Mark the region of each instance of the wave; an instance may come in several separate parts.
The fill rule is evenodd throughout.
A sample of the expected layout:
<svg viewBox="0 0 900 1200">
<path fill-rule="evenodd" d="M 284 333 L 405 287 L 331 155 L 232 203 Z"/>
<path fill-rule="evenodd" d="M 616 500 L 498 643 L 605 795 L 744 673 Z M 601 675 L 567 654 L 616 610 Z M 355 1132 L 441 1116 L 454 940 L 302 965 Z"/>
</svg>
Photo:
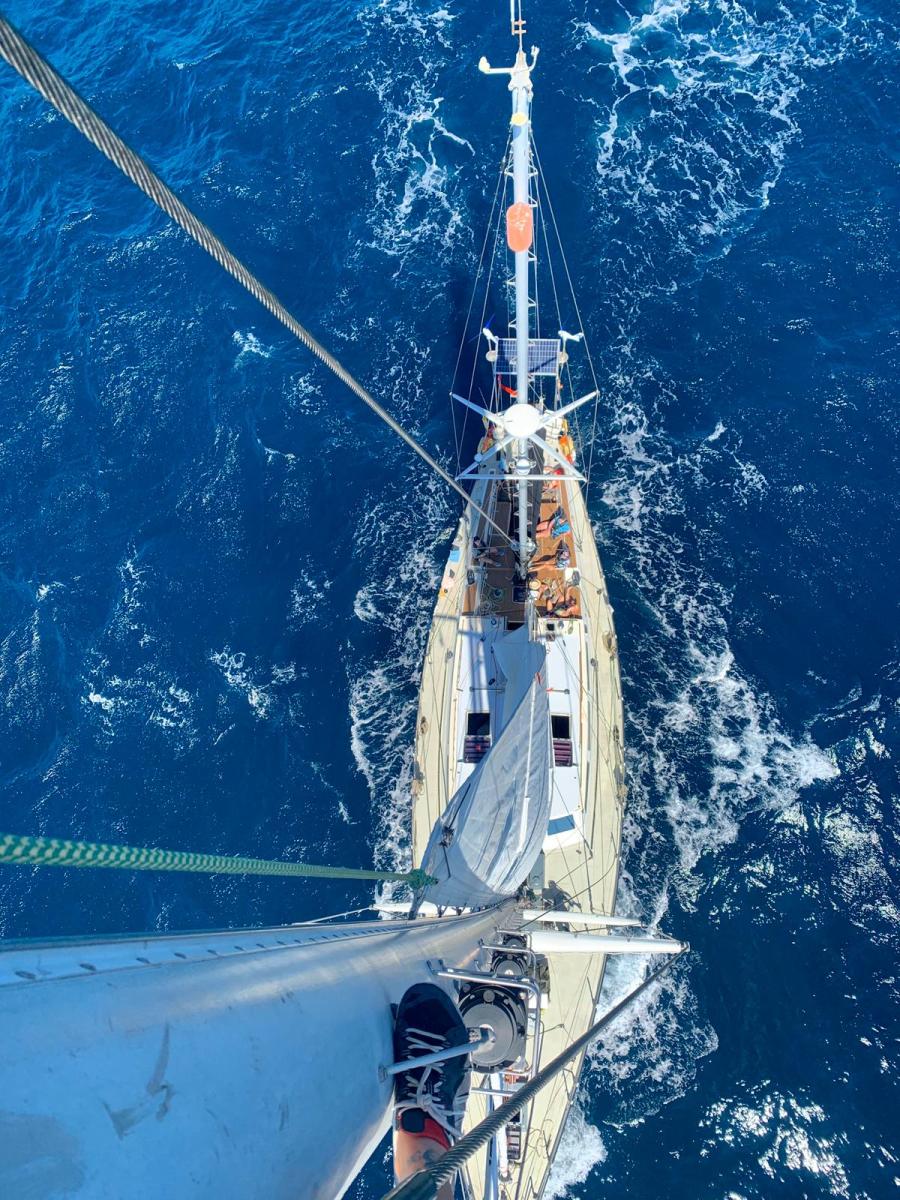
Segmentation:
<svg viewBox="0 0 900 1200">
<path fill-rule="evenodd" d="M 689 970 L 682 964 L 633 1002 L 589 1050 L 585 1061 L 592 1091 L 605 1096 L 605 1123 L 617 1129 L 652 1116 L 666 1105 L 686 1094 L 696 1077 L 700 1060 L 718 1049 L 718 1038 L 692 988 Z M 627 956 L 609 961 L 598 1011 L 604 1012 L 625 997 L 643 979 L 645 964 Z"/>
<path fill-rule="evenodd" d="M 855 4 L 827 0 L 789 0 L 775 7 L 745 0 L 653 0 L 648 6 L 627 1 L 617 7 L 616 27 L 607 32 L 582 19 L 573 22 L 572 47 L 594 60 L 587 70 L 593 89 L 586 99 L 605 112 L 596 122 L 596 217 L 606 250 L 610 303 L 620 306 L 649 292 L 671 291 L 695 276 L 704 259 L 727 253 L 734 237 L 754 215 L 766 207 L 783 169 L 787 147 L 799 133 L 794 104 L 813 74 L 836 63 L 871 35 Z M 598 70 L 609 73 L 597 96 Z"/>
<path fill-rule="evenodd" d="M 682 904 L 695 904 L 704 877 L 693 874 L 703 856 L 716 853 L 735 839 L 742 816 L 763 807 L 783 811 L 807 786 L 836 779 L 839 770 L 833 750 L 817 745 L 808 731 L 786 732 L 773 703 L 736 660 L 729 634 L 732 596 L 704 564 L 703 531 L 688 514 L 708 509 L 710 489 L 726 487 L 734 504 L 745 505 L 748 479 L 756 479 L 751 466 L 742 460 L 726 429 L 717 427 L 712 437 L 698 437 L 692 450 L 675 446 L 654 429 L 636 398 L 627 396 L 654 367 L 647 361 L 636 379 L 619 372 L 619 401 L 614 420 L 620 450 L 617 465 L 602 494 L 613 528 L 599 525 L 596 531 L 616 546 L 616 571 L 636 596 L 647 615 L 640 644 L 624 657 L 625 677 L 640 683 L 629 709 L 631 731 L 629 828 L 633 847 L 641 840 L 641 824 L 666 818 L 666 836 L 677 852 L 667 865 L 666 882 L 677 887 Z"/>
<path fill-rule="evenodd" d="M 709 431 L 676 441 L 657 420 L 659 411 L 678 403 L 677 385 L 637 341 L 644 302 L 695 280 L 708 260 L 728 253 L 735 239 L 768 204 L 798 130 L 795 101 L 814 74 L 848 54 L 866 32 L 855 6 L 807 0 L 766 8 L 737 0 L 654 0 L 647 6 L 624 5 L 611 32 L 576 21 L 574 47 L 593 58 L 590 101 L 607 114 L 598 119 L 594 212 L 611 325 L 619 331 L 603 356 L 610 384 L 609 430 L 616 452 L 594 505 L 595 529 L 616 589 L 624 593 L 634 636 L 620 630 L 627 701 L 626 747 L 629 787 L 618 910 L 655 923 L 669 915 L 673 933 L 684 935 L 696 910 L 711 924 L 734 900 L 717 861 L 739 840 L 743 821 L 753 814 L 780 828 L 810 791 L 834 805 L 833 785 L 847 770 L 839 746 L 814 722 L 790 729 L 772 698 L 742 663 L 731 641 L 732 597 L 708 528 L 696 514 L 756 509 L 770 490 L 766 472 L 743 453 L 739 437 L 722 419 Z M 588 1098 L 603 1093 L 606 1125 L 615 1128 L 641 1120 L 688 1092 L 703 1057 L 715 1051 L 719 1040 L 694 987 L 688 962 L 624 1013 L 588 1055 Z M 862 892 L 874 882 L 863 869 L 865 833 L 842 813 L 833 833 L 859 868 L 849 873 Z M 644 967 L 626 959 L 609 964 L 599 1010 L 605 1011 L 640 980 Z M 746 870 L 764 869 L 751 851 Z M 781 867 L 787 884 L 794 862 Z"/>
<path fill-rule="evenodd" d="M 449 505 L 439 482 L 429 479 L 420 490 L 416 539 L 399 548 L 391 530 L 392 498 L 375 504 L 356 532 L 356 542 L 369 561 L 369 579 L 358 591 L 353 605 L 356 618 L 380 631 L 380 646 L 362 672 L 357 661 L 349 662 L 351 747 L 357 767 L 365 779 L 375 807 L 378 830 L 374 851 L 376 863 L 395 870 L 411 867 L 410 848 L 411 781 L 418 689 L 434 598 L 439 579 L 438 557 L 451 530 Z"/>
<path fill-rule="evenodd" d="M 599 1130 L 588 1121 L 581 1106 L 577 1104 L 570 1110 L 551 1170 L 545 1194 L 545 1200 L 561 1200 L 568 1195 L 571 1187 L 586 1182 L 594 1168 L 607 1160 L 606 1146 Z"/>
<path fill-rule="evenodd" d="M 769 1180 L 796 1184 L 798 1176 L 814 1177 L 833 1196 L 848 1198 L 861 1193 L 851 1186 L 847 1171 L 838 1154 L 838 1147 L 847 1140 L 846 1135 L 831 1133 L 829 1120 L 821 1105 L 759 1086 L 740 1099 L 728 1098 L 714 1104 L 701 1123 L 701 1130 L 705 1136 L 703 1153 L 710 1153 L 722 1146 L 740 1145 L 743 1153 L 751 1154 Z"/>
<path fill-rule="evenodd" d="M 455 253 L 462 233 L 467 233 L 463 185 L 453 180 L 452 164 L 462 151 L 471 163 L 476 153 L 468 140 L 451 130 L 440 114 L 444 98 L 436 94 L 441 63 L 436 50 L 449 47 L 447 29 L 456 16 L 443 7 L 424 13 L 408 0 L 397 3 L 381 0 L 358 14 L 369 34 L 374 56 L 366 78 L 381 111 L 379 142 L 373 156 L 374 190 L 369 220 L 373 248 L 399 261 L 398 271 L 410 253 L 435 255 L 441 261 Z"/>
<path fill-rule="evenodd" d="M 886 818 L 897 792 L 894 752 L 897 714 L 900 709 L 900 660 L 887 661 L 877 673 L 877 688 L 857 686 L 849 696 L 816 717 L 816 730 L 833 741 L 842 779 L 841 795 L 824 797 L 822 803 L 811 810 L 796 802 L 782 814 L 786 834 L 800 851 L 814 837 L 824 852 L 825 888 L 828 903 L 863 934 L 867 941 L 896 955 L 900 947 L 900 913 L 892 837 Z M 890 971 L 873 979 L 873 985 L 900 1000 L 900 987 Z"/>
</svg>

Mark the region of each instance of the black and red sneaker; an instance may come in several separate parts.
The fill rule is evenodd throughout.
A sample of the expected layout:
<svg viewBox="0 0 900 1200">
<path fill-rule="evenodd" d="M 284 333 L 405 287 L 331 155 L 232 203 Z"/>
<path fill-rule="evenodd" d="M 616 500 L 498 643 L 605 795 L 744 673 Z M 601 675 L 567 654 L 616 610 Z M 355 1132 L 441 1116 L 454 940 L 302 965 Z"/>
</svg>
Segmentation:
<svg viewBox="0 0 900 1200">
<path fill-rule="evenodd" d="M 468 1055 L 461 1055 L 420 1068 L 412 1067 L 395 1078 L 395 1111 L 398 1127 L 411 1134 L 429 1137 L 447 1147 L 458 1138 L 468 1095 L 470 1068 Z M 469 1043 L 469 1034 L 452 999 L 442 988 L 430 983 L 419 983 L 406 991 L 397 1010 L 394 1029 L 394 1060 L 398 1062 Z"/>
</svg>

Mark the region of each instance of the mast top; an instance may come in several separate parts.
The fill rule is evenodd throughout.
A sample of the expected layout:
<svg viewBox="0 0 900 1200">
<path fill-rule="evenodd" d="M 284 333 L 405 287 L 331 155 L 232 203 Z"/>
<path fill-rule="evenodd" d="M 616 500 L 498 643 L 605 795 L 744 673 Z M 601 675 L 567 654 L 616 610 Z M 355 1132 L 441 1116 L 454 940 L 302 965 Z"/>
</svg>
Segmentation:
<svg viewBox="0 0 900 1200">
<path fill-rule="evenodd" d="M 510 0 L 510 10 L 511 30 L 512 36 L 518 38 L 519 46 L 519 53 L 521 54 L 523 50 L 523 39 L 525 32 L 525 22 L 522 10 L 522 0 Z"/>
<path fill-rule="evenodd" d="M 486 57 L 482 56 L 477 66 L 481 72 L 488 75 L 510 75 L 509 91 L 524 89 L 530 97 L 532 91 L 531 72 L 534 68 L 539 52 L 537 47 L 532 46 L 530 50 L 531 58 L 530 63 L 520 41 L 520 46 L 517 52 L 515 62 L 512 67 L 492 67 Z"/>
<path fill-rule="evenodd" d="M 507 68 L 495 68 L 491 66 L 486 57 L 482 56 L 478 64 L 479 70 L 485 74 L 508 74 L 510 78 L 509 89 L 513 91 L 524 87 L 530 99 L 532 88 L 530 74 L 535 65 L 539 52 L 537 47 L 531 46 L 531 60 L 529 64 L 524 48 L 523 41 L 526 30 L 525 21 L 522 12 L 522 0 L 510 0 L 511 33 L 519 42 L 514 66 Z"/>
</svg>

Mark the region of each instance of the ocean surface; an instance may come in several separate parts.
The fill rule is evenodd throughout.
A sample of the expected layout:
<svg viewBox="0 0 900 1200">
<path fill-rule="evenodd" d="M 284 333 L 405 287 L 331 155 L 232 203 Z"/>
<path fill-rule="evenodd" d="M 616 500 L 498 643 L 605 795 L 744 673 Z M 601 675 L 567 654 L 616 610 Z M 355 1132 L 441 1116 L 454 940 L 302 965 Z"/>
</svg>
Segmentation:
<svg viewBox="0 0 900 1200">
<path fill-rule="evenodd" d="M 900 350 L 900 11 L 893 0 L 556 0 L 528 5 L 529 39 L 540 46 L 533 124 L 601 384 L 589 503 L 616 610 L 625 686 L 630 793 L 620 904 L 692 943 L 690 962 L 592 1051 L 554 1179 L 555 1196 L 640 1200 L 885 1199 L 900 1186 L 900 964 L 897 397 Z M 405 863 L 416 687 L 439 571 L 458 510 L 454 497 L 228 278 L 3 65 L 0 123 L 0 826 L 11 831 L 357 865 Z M 456 454 L 447 396 L 508 122 L 505 87 L 476 73 L 477 58 L 511 59 L 506 5 L 412 0 L 354 0 L 344 5 L 274 0 L 7 0 L 6 13 L 326 344 L 450 467 Z M 288 922 L 366 904 L 370 891 L 337 883 L 0 870 L 0 933 L 20 936 Z M 380 1153 L 350 1194 L 376 1200 L 389 1177 Z M 608 1001 L 629 988 L 637 968 L 617 965 L 608 974 Z"/>
</svg>

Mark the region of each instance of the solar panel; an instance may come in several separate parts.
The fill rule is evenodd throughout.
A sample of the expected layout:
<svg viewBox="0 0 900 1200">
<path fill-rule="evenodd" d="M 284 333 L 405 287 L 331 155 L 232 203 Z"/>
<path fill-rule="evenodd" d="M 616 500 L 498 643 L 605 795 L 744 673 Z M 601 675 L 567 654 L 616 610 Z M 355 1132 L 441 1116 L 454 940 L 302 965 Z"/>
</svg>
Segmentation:
<svg viewBox="0 0 900 1200">
<path fill-rule="evenodd" d="M 560 339 L 530 339 L 528 345 L 528 370 L 530 375 L 557 375 Z M 516 339 L 499 339 L 496 374 L 508 376 L 516 374 L 517 366 Z"/>
</svg>

